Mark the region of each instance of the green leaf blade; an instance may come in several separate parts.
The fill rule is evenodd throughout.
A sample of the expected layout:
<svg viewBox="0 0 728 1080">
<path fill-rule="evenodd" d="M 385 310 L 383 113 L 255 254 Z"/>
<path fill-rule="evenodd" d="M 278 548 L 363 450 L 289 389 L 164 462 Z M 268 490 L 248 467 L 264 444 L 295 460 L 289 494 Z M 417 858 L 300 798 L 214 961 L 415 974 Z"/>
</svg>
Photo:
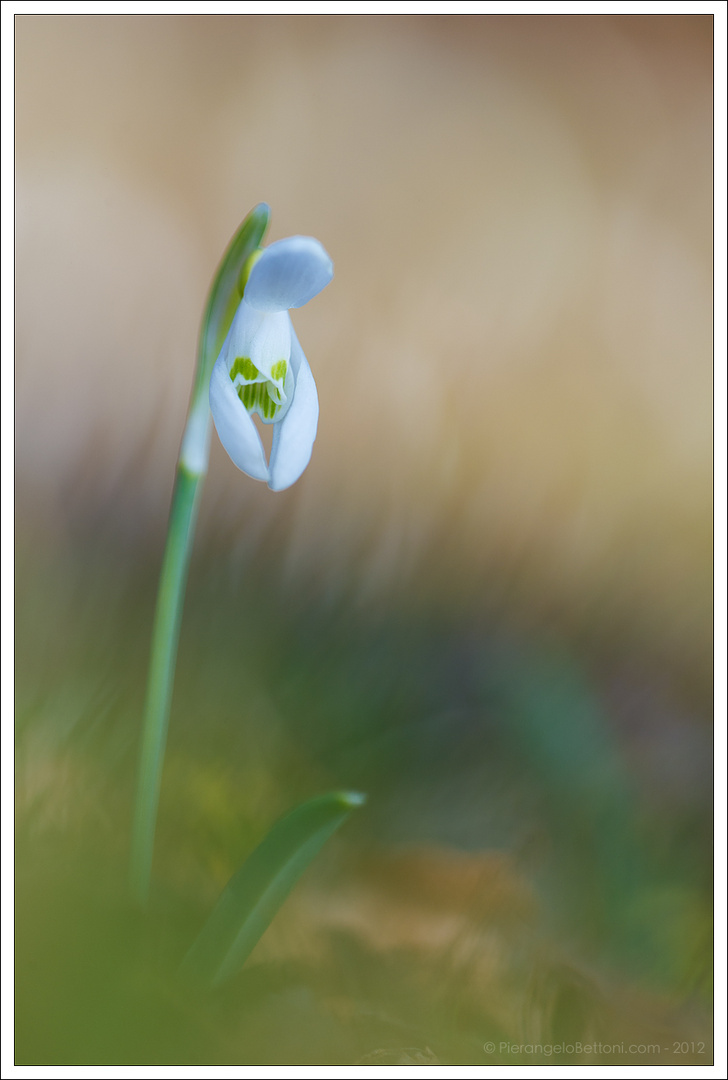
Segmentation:
<svg viewBox="0 0 728 1080">
<path fill-rule="evenodd" d="M 351 792 L 333 792 L 306 802 L 278 821 L 226 886 L 202 931 L 185 958 L 183 968 L 213 986 L 220 984 L 239 970 L 302 874 L 330 837 L 343 823 L 354 809 L 364 803 L 365 796 Z"/>
</svg>

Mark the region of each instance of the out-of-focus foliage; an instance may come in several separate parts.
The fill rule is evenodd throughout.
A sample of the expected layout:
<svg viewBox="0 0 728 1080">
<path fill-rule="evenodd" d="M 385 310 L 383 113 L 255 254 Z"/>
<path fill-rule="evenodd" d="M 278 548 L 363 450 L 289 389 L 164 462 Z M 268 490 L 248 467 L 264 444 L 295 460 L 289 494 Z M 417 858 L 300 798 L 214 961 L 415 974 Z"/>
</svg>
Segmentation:
<svg viewBox="0 0 728 1080">
<path fill-rule="evenodd" d="M 662 732 L 673 749 L 659 748 L 644 775 L 633 747 L 664 716 L 650 680 L 618 671 L 600 672 L 597 658 L 570 655 L 568 648 L 507 639 L 486 623 L 450 623 L 401 612 L 353 620 L 347 607 L 331 609 L 277 582 L 277 558 L 258 557 L 244 567 L 247 586 L 235 591 L 229 562 L 217 569 L 201 553 L 193 569 L 163 791 L 154 900 L 148 921 L 131 913 L 124 897 L 129 821 L 148 628 L 150 569 L 73 563 L 38 554 L 20 573 L 18 797 L 18 1055 L 26 1061 L 353 1061 L 383 1047 L 429 1046 L 441 1061 L 481 1062 L 483 1041 L 707 1041 L 710 959 L 709 753 L 698 715 L 672 713 Z M 312 868 L 231 988 L 207 999 L 176 970 L 226 880 L 286 807 L 335 783 L 356 785 L 370 792 L 370 804 Z M 641 695 L 640 731 L 629 699 Z"/>
</svg>

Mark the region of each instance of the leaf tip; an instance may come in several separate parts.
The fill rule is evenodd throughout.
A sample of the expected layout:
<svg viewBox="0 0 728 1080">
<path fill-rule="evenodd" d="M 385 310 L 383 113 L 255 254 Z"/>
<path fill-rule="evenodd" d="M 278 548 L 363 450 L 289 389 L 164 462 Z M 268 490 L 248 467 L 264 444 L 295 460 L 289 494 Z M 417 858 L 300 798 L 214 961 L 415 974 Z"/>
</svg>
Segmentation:
<svg viewBox="0 0 728 1080">
<path fill-rule="evenodd" d="M 338 796 L 343 805 L 348 808 L 353 809 L 364 805 L 367 801 L 367 795 L 363 793 L 351 791 L 338 792 Z"/>
</svg>

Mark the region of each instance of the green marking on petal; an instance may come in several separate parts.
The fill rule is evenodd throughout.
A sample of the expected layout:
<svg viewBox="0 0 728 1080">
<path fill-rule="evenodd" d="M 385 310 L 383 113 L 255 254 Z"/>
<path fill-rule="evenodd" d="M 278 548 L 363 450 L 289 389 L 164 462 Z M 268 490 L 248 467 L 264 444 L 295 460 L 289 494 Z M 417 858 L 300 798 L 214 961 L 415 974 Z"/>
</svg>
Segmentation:
<svg viewBox="0 0 728 1080">
<path fill-rule="evenodd" d="M 255 382 L 242 384 L 237 387 L 237 395 L 247 410 L 252 413 L 258 411 L 263 419 L 272 420 L 281 407 L 280 394 L 279 390 L 270 383 Z"/>
<path fill-rule="evenodd" d="M 250 358 L 244 357 L 237 357 L 234 362 L 230 370 L 230 377 L 233 382 L 238 375 L 249 381 L 255 380 L 260 374 L 259 370 L 255 366 Z"/>
<path fill-rule="evenodd" d="M 273 364 L 271 368 L 271 378 L 276 381 L 279 381 L 284 379 L 287 372 L 287 363 L 285 359 L 281 359 Z"/>
<path fill-rule="evenodd" d="M 283 406 L 286 399 L 283 383 L 289 377 L 288 362 L 282 358 L 274 363 L 271 368 L 271 374 L 269 378 L 257 368 L 249 357 L 236 357 L 230 369 L 230 376 L 233 383 L 237 381 L 236 390 L 238 397 L 248 412 L 252 413 L 257 412 L 264 421 L 273 421 Z"/>
</svg>

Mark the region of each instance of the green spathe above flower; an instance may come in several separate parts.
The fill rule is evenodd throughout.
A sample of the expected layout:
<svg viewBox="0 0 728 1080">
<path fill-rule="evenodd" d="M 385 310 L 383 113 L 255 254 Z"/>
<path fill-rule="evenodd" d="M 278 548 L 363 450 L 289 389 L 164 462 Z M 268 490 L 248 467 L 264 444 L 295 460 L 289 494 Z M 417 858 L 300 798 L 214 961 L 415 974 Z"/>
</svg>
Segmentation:
<svg viewBox="0 0 728 1080">
<path fill-rule="evenodd" d="M 296 236 L 276 242 L 259 254 L 251 269 L 240 304 L 212 372 L 209 396 L 212 415 L 221 443 L 236 466 L 251 477 L 267 482 L 271 490 L 284 490 L 301 476 L 310 459 L 318 422 L 318 400 L 314 380 L 291 323 L 287 309 L 303 306 L 326 286 L 333 276 L 333 264 L 320 242 L 310 237 Z M 270 462 L 266 462 L 264 448 L 252 417 L 257 414 L 263 423 L 274 425 Z"/>
</svg>

